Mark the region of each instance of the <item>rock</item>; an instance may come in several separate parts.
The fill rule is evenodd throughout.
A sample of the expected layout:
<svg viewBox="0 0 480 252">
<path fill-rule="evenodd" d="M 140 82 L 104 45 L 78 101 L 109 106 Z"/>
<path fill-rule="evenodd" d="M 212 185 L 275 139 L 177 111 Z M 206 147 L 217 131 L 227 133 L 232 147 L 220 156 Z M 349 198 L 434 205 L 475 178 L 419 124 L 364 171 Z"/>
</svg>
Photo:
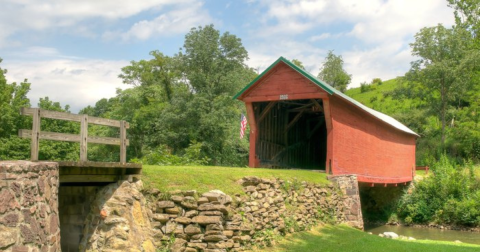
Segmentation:
<svg viewBox="0 0 480 252">
<path fill-rule="evenodd" d="M 408 237 L 408 240 L 416 240 L 416 239 L 412 237 Z"/>
<path fill-rule="evenodd" d="M 173 202 L 177 203 L 181 202 L 184 198 L 183 196 L 178 195 L 174 195 L 170 198 Z"/>
<path fill-rule="evenodd" d="M 189 247 L 201 250 L 203 250 L 207 248 L 207 243 L 196 243 L 190 242 L 186 245 Z"/>
<path fill-rule="evenodd" d="M 171 249 L 172 252 L 177 252 L 184 251 L 187 243 L 187 241 L 183 239 L 179 238 L 177 239 L 175 239 L 175 241 L 172 246 Z"/>
<path fill-rule="evenodd" d="M 153 214 L 152 218 L 155 220 L 159 221 L 159 222 L 163 223 L 167 222 L 170 218 L 168 214 Z"/>
<path fill-rule="evenodd" d="M 384 237 L 394 239 L 400 238 L 399 237 L 396 233 L 392 232 L 385 232 L 383 233 Z"/>
<path fill-rule="evenodd" d="M 223 235 L 206 235 L 204 238 L 205 241 L 210 242 L 215 242 L 222 241 L 227 239 L 227 237 Z"/>
<path fill-rule="evenodd" d="M 222 212 L 218 211 L 204 211 L 200 212 L 200 215 L 211 216 L 223 216 L 224 214 Z"/>
<path fill-rule="evenodd" d="M 199 206 L 198 209 L 200 211 L 219 211 L 223 213 L 224 214 L 228 214 L 228 211 L 224 205 L 216 205 L 211 203 L 207 203 Z"/>
<path fill-rule="evenodd" d="M 198 211 L 194 210 L 190 210 L 192 211 L 188 211 L 186 212 L 184 217 L 191 218 L 198 215 Z"/>
<path fill-rule="evenodd" d="M 200 197 L 197 201 L 198 205 L 201 205 L 209 202 L 208 198 L 204 197 Z"/>
<path fill-rule="evenodd" d="M 248 186 L 252 185 L 255 186 L 263 181 L 259 178 L 254 176 L 249 176 L 251 177 L 245 177 L 240 181 L 243 187 L 244 186 Z"/>
<path fill-rule="evenodd" d="M 0 248 L 6 248 L 14 244 L 15 244 L 18 233 L 18 229 L 5 227 L 0 226 Z"/>
<path fill-rule="evenodd" d="M 454 243 L 463 243 L 459 240 L 455 240 Z"/>
<path fill-rule="evenodd" d="M 180 208 L 175 206 L 176 207 L 169 208 L 165 208 L 164 211 L 169 214 L 178 214 L 182 211 L 181 210 Z"/>
<path fill-rule="evenodd" d="M 158 202 L 157 203 L 157 208 L 162 209 L 167 208 L 171 208 L 175 207 L 175 203 L 172 201 L 160 201 Z"/>
<path fill-rule="evenodd" d="M 204 224 L 213 224 L 221 222 L 222 218 L 219 216 L 195 216 L 192 220 L 193 223 Z"/>
<path fill-rule="evenodd" d="M 125 223 L 128 221 L 125 218 L 113 216 L 111 216 L 107 217 L 104 221 L 104 223 L 108 225 L 113 224 L 121 223 Z"/>
<path fill-rule="evenodd" d="M 163 233 L 164 234 L 169 234 L 173 233 L 176 229 L 177 228 L 177 224 L 171 221 L 167 222 L 164 226 L 162 226 L 161 230 Z"/>
<path fill-rule="evenodd" d="M 185 224 L 190 224 L 192 220 L 190 218 L 184 217 L 179 217 L 175 219 L 175 223 L 176 221 L 177 223 L 187 225 Z"/>
<path fill-rule="evenodd" d="M 196 209 L 198 208 L 198 204 L 196 200 L 192 197 L 188 196 L 181 201 L 180 205 L 185 208 L 190 209 Z"/>
<path fill-rule="evenodd" d="M 197 225 L 191 224 L 186 227 L 185 226 L 184 232 L 189 235 L 191 235 L 200 234 L 202 231 L 200 227 Z"/>
</svg>

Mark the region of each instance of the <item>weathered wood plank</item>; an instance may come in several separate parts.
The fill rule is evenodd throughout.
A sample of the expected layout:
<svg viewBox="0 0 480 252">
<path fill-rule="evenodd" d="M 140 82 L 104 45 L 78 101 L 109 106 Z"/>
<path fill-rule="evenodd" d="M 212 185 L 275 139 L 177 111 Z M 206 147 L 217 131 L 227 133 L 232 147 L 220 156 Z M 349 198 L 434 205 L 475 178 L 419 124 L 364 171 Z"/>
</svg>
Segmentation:
<svg viewBox="0 0 480 252">
<path fill-rule="evenodd" d="M 141 175 L 64 175 L 60 176 L 60 183 L 109 183 L 116 182 L 120 180 L 125 180 L 132 181 L 134 178 L 139 179 L 141 178 Z"/>
<path fill-rule="evenodd" d="M 121 120 L 123 121 L 120 121 L 120 162 L 122 163 L 126 163 L 126 128 L 125 121 Z"/>
<path fill-rule="evenodd" d="M 50 140 L 62 141 L 75 142 L 80 142 L 82 136 L 78 135 L 65 133 L 47 132 L 41 131 L 39 134 L 39 139 Z M 105 137 L 95 136 L 87 136 L 87 143 L 105 144 L 110 145 L 120 145 L 120 139 L 118 138 Z M 32 134 L 31 130 L 20 129 L 19 132 L 19 137 L 26 138 L 31 138 Z M 126 145 L 129 146 L 129 141 L 130 140 L 126 139 Z"/>
<path fill-rule="evenodd" d="M 31 136 L 31 161 L 38 161 L 39 148 L 40 130 L 40 122 L 41 118 L 40 115 L 40 111 L 37 107 L 37 109 L 32 109 L 32 114 L 33 118 Z"/>
<path fill-rule="evenodd" d="M 141 168 L 142 166 L 141 164 L 131 163 L 110 162 L 97 162 L 89 161 L 85 162 L 67 161 L 58 161 L 59 167 L 82 167 L 103 168 Z"/>
<path fill-rule="evenodd" d="M 291 122 L 290 121 L 286 127 L 285 132 L 288 132 L 291 127 L 300 119 L 303 114 L 305 110 L 303 110 L 299 112 L 294 118 Z"/>
<path fill-rule="evenodd" d="M 80 122 L 83 120 L 84 115 L 71 114 L 71 113 L 55 111 L 44 110 L 36 108 L 21 108 L 20 115 L 33 115 L 35 110 L 40 110 L 40 116 L 43 118 L 47 118 L 54 119 L 71 121 Z M 116 120 L 96 117 L 88 117 L 89 123 L 99 125 L 115 127 L 120 127 L 120 121 Z M 129 124 L 126 122 L 126 128 L 129 129 Z"/>
<path fill-rule="evenodd" d="M 317 100 L 313 99 L 311 99 L 311 100 L 321 112 L 324 112 L 324 110 L 323 106 L 319 104 Z"/>
<path fill-rule="evenodd" d="M 116 120 L 103 118 L 95 117 L 89 117 L 89 123 L 99 125 L 115 127 L 119 128 L 121 125 L 120 121 Z M 128 130 L 129 126 L 129 122 L 125 122 L 126 127 Z"/>
<path fill-rule="evenodd" d="M 118 138 L 107 137 L 93 136 L 89 136 L 88 139 L 88 143 L 104 144 L 111 145 L 120 145 L 120 139 Z M 126 146 L 129 146 L 129 141 L 130 140 L 126 139 Z"/>
<path fill-rule="evenodd" d="M 328 98 L 324 98 L 323 101 L 324 108 L 325 120 L 326 125 L 328 132 L 332 129 L 333 125 L 332 126 L 332 121 L 330 107 L 330 103 Z M 330 139 L 327 140 L 330 142 Z"/>
<path fill-rule="evenodd" d="M 257 124 L 261 123 L 264 119 L 265 117 L 275 105 L 277 103 L 275 102 L 270 102 L 266 107 L 261 113 L 258 120 L 257 119 Z"/>
<path fill-rule="evenodd" d="M 88 129 L 88 116 L 86 115 L 81 116 L 83 117 L 81 121 L 80 140 L 80 161 L 87 161 L 87 157 Z"/>
<path fill-rule="evenodd" d="M 254 167 L 256 167 L 256 151 L 257 133 L 258 135 L 257 128 L 257 124 L 255 120 L 255 114 L 252 103 L 248 102 L 246 102 L 247 115 L 250 128 L 250 137 L 249 142 L 250 146 L 249 159 L 249 166 L 253 168 Z"/>
</svg>

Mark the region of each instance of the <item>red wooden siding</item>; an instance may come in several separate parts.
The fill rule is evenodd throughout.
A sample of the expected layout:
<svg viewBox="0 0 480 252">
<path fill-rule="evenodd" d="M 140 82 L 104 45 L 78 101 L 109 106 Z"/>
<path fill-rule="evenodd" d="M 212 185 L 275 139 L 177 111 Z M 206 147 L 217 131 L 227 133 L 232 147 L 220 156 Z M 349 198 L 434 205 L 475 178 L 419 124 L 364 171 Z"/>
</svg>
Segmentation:
<svg viewBox="0 0 480 252">
<path fill-rule="evenodd" d="M 267 74 L 256 83 L 255 86 L 250 89 L 247 94 L 244 94 L 242 100 L 246 102 L 280 100 L 280 95 L 288 95 L 288 99 L 299 99 L 322 98 L 326 97 L 327 93 L 322 89 L 313 83 L 305 77 L 281 61 Z"/>
<path fill-rule="evenodd" d="M 333 174 L 358 174 L 358 179 L 360 182 L 381 183 L 400 183 L 412 180 L 412 173 L 415 166 L 415 136 L 403 132 L 395 129 L 389 125 L 375 118 L 359 108 L 355 107 L 338 97 L 332 97 L 330 101 L 333 126 L 333 157 L 332 162 Z"/>
</svg>

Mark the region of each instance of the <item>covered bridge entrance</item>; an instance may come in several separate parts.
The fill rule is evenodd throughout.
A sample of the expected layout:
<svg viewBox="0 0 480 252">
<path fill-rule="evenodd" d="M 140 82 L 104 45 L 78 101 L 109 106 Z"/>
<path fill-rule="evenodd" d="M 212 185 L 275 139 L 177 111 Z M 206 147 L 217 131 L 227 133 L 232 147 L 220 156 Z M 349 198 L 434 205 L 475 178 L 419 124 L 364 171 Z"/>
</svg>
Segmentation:
<svg viewBox="0 0 480 252">
<path fill-rule="evenodd" d="M 359 182 L 371 184 L 393 184 L 404 183 L 412 180 L 415 167 L 415 142 L 417 134 L 393 118 L 365 106 L 340 92 L 284 58 L 282 56 L 234 97 L 245 102 L 250 129 L 250 143 L 249 166 L 256 167 L 319 169 L 334 175 L 356 174 Z"/>
</svg>

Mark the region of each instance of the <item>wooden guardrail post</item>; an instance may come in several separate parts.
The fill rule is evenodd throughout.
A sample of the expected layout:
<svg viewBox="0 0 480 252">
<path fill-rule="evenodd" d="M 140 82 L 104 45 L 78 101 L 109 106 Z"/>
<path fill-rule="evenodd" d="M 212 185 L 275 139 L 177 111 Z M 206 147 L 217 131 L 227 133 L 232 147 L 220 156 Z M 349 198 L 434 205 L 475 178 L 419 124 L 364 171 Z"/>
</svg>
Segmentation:
<svg viewBox="0 0 480 252">
<path fill-rule="evenodd" d="M 83 117 L 81 120 L 80 142 L 80 161 L 87 161 L 87 149 L 88 129 L 88 115 L 83 115 Z"/>
<path fill-rule="evenodd" d="M 31 145 L 31 160 L 34 161 L 38 161 L 39 148 L 40 130 L 40 109 L 36 108 L 35 108 L 32 115 L 33 117 L 32 129 L 31 140 L 32 138 Z"/>
<path fill-rule="evenodd" d="M 120 162 L 122 163 L 126 163 L 126 122 L 122 120 L 121 122 L 120 120 Z"/>
</svg>

